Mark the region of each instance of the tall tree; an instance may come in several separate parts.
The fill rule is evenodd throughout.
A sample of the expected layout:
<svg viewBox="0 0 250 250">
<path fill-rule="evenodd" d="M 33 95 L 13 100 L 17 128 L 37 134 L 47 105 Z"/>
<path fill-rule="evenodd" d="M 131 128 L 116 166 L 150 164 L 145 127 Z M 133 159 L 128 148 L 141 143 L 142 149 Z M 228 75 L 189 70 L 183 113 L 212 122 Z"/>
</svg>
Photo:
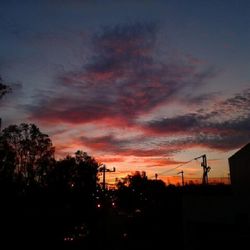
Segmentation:
<svg viewBox="0 0 250 250">
<path fill-rule="evenodd" d="M 1 147 L 0 150 L 0 172 L 4 173 L 7 172 L 13 175 L 11 176 L 17 175 L 20 177 L 24 178 L 27 184 L 34 181 L 37 182 L 41 182 L 45 179 L 43 178 L 48 174 L 48 170 L 54 160 L 54 148 L 50 139 L 48 135 L 42 133 L 36 125 L 32 124 L 27 124 L 23 123 L 19 125 L 11 125 L 3 130 L 0 136 Z"/>
</svg>

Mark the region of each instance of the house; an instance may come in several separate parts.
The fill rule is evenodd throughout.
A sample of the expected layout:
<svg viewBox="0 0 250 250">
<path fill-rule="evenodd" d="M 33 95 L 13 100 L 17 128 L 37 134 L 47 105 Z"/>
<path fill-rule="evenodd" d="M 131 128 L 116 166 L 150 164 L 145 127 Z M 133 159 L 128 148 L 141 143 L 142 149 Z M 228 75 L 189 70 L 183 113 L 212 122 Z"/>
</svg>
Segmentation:
<svg viewBox="0 0 250 250">
<path fill-rule="evenodd" d="M 231 182 L 234 194 L 236 195 L 244 197 L 246 196 L 250 197 L 250 143 L 249 143 L 243 147 L 239 150 L 233 155 L 229 158 L 229 163 Z"/>
</svg>

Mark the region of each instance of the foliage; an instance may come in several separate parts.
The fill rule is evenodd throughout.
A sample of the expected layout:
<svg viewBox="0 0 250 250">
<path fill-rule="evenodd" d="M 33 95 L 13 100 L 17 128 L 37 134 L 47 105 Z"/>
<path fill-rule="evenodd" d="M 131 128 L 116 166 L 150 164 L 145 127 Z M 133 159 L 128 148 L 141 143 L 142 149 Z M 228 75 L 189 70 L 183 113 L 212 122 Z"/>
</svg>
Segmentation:
<svg viewBox="0 0 250 250">
<path fill-rule="evenodd" d="M 66 156 L 64 159 L 60 160 L 56 163 L 56 167 L 51 171 L 50 176 L 50 185 L 61 192 L 67 192 L 70 190 L 75 193 L 79 192 L 87 194 L 92 194 L 95 192 L 98 178 L 97 179 L 98 168 L 99 166 L 95 159 L 91 157 L 85 152 L 79 150 L 76 152 L 74 157 L 70 156 Z"/>
<path fill-rule="evenodd" d="M 0 173 L 4 174 L 8 173 L 8 175 L 17 176 L 24 179 L 27 185 L 33 182 L 43 182 L 45 177 L 48 173 L 49 169 L 54 161 L 54 148 L 50 139 L 47 135 L 42 133 L 36 125 L 32 124 L 27 124 L 23 123 L 19 125 L 11 125 L 3 130 L 0 136 L 0 164 L 1 162 Z"/>
<path fill-rule="evenodd" d="M 121 207 L 127 209 L 131 210 L 144 207 L 148 207 L 156 203 L 164 196 L 166 189 L 165 183 L 160 180 L 152 180 L 148 179 L 145 172 L 136 171 L 133 175 L 128 175 L 124 180 L 117 183 L 117 190 L 118 202 Z"/>
</svg>

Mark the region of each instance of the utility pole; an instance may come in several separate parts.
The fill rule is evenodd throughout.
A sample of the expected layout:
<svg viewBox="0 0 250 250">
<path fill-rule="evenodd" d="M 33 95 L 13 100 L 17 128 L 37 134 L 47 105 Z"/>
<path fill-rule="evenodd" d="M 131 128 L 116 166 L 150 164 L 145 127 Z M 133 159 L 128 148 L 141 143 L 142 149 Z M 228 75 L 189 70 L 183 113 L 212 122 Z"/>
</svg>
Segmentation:
<svg viewBox="0 0 250 250">
<path fill-rule="evenodd" d="M 106 189 L 106 172 L 115 172 L 116 170 L 114 166 L 112 170 L 108 169 L 107 170 L 105 163 L 104 165 L 103 163 L 101 168 L 99 168 L 99 172 L 102 172 L 103 176 L 103 184 L 102 188 L 103 186 L 103 191 L 107 190 Z"/>
<path fill-rule="evenodd" d="M 194 159 L 196 160 L 200 158 L 202 158 L 201 167 L 203 167 L 203 171 L 202 182 L 203 185 L 207 185 L 208 183 L 208 172 L 209 172 L 211 168 L 208 166 L 207 165 L 207 161 L 206 154 L 203 155 L 195 158 Z"/>
<path fill-rule="evenodd" d="M 184 171 L 183 170 L 179 172 L 176 174 L 181 174 L 182 180 L 182 186 L 184 186 Z"/>
</svg>

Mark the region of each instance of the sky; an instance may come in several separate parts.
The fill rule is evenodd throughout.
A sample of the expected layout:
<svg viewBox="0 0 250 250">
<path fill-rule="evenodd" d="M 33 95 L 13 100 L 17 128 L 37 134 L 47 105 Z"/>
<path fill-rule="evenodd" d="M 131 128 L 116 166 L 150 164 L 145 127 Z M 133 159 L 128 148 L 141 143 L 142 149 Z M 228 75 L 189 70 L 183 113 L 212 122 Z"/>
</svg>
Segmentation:
<svg viewBox="0 0 250 250">
<path fill-rule="evenodd" d="M 56 149 L 56 157 L 59 159 L 80 149 L 86 152 L 111 169 L 116 166 L 116 173 L 110 174 L 110 181 L 134 171 L 145 171 L 152 178 L 156 175 L 168 183 L 180 181 L 177 171 L 183 170 L 186 180 L 201 179 L 202 174 L 201 159 L 187 162 L 206 153 L 210 170 L 209 177 L 228 178 L 228 158 L 240 148 L 250 141 L 250 2 L 246 0 L 163 0 L 105 1 L 91 0 L 52 0 L 22 1 L 0 0 L 0 72 L 3 82 L 11 86 L 13 91 L 0 101 L 0 113 L 3 128 L 13 124 L 34 123 L 51 138 Z"/>
</svg>

